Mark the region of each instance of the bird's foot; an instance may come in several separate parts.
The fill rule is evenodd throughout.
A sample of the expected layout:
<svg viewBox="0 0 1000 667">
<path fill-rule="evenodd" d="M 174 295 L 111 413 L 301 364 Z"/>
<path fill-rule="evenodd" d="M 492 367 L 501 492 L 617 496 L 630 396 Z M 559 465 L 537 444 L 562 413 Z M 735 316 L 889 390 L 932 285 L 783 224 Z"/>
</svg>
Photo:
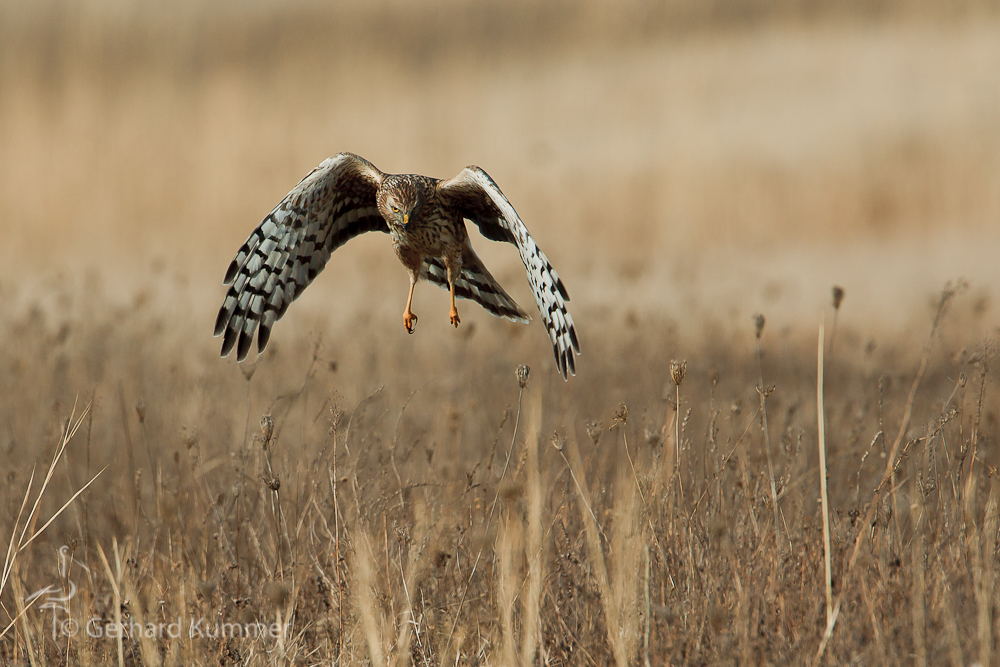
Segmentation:
<svg viewBox="0 0 1000 667">
<path fill-rule="evenodd" d="M 459 325 L 461 320 L 460 320 L 458 312 L 456 308 L 452 307 L 450 311 L 450 323 L 457 328 Z"/>
<path fill-rule="evenodd" d="M 404 326 L 409 334 L 413 334 L 415 330 L 416 323 L 418 318 L 413 312 L 407 309 L 403 316 L 403 320 Z"/>
</svg>

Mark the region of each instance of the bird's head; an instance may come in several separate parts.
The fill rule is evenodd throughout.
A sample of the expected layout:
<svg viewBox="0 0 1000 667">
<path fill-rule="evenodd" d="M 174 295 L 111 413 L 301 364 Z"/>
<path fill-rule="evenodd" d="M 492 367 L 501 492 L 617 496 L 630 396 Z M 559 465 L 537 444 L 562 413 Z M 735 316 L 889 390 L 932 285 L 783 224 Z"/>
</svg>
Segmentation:
<svg viewBox="0 0 1000 667">
<path fill-rule="evenodd" d="M 393 175 L 384 180 L 378 192 L 377 203 L 379 211 L 391 228 L 405 229 L 410 222 L 420 202 L 419 194 L 416 187 L 409 180 L 404 177 Z"/>
</svg>

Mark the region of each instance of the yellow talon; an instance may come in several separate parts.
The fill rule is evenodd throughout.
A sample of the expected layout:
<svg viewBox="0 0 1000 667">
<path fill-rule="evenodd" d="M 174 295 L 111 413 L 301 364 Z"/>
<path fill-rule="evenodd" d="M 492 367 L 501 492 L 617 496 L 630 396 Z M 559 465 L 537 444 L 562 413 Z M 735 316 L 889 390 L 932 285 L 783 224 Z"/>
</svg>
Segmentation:
<svg viewBox="0 0 1000 667">
<path fill-rule="evenodd" d="M 415 328 L 417 321 L 418 317 L 409 310 L 404 314 L 403 319 L 404 326 L 409 334 L 414 334 Z"/>
</svg>

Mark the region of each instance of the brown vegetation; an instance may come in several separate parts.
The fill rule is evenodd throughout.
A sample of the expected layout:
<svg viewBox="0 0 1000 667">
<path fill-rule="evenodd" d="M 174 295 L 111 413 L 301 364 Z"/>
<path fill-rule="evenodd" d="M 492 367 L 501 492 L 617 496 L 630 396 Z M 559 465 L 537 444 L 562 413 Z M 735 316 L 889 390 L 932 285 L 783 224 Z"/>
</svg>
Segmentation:
<svg viewBox="0 0 1000 667">
<path fill-rule="evenodd" d="M 383 337 L 368 371 L 345 375 L 324 343 L 278 344 L 252 366 L 183 354 L 184 344 L 165 335 L 157 314 L 141 305 L 55 332 L 38 312 L 10 324 L 3 353 L 5 448 L 9 462 L 4 533 L 24 540 L 95 474 L 96 482 L 15 559 L 4 595 L 4 608 L 16 616 L 33 590 L 78 586 L 66 610 L 29 608 L 3 640 L 4 662 L 115 663 L 119 644 L 114 639 L 53 636 L 53 619 L 115 623 L 116 612 L 130 629 L 121 645 L 125 664 L 401 664 L 525 664 L 536 659 L 549 664 L 685 664 L 807 662 L 816 654 L 826 626 L 822 530 L 816 445 L 815 368 L 806 346 L 762 331 L 759 369 L 749 321 L 741 343 L 700 347 L 672 377 L 665 359 L 647 372 L 609 337 L 590 337 L 586 381 L 564 384 L 551 367 L 532 372 L 523 390 L 505 358 L 506 335 L 480 334 L 429 353 L 412 350 L 409 337 Z M 840 611 L 824 655 L 831 661 L 909 662 L 899 656 L 923 655 L 929 664 L 985 657 L 998 636 L 992 617 L 996 593 L 995 416 L 991 349 L 955 350 L 956 329 L 945 316 L 920 378 L 916 351 L 835 342 L 828 354 L 826 402 L 833 592 Z M 290 623 L 288 634 L 278 639 L 189 637 L 200 618 L 209 629 L 216 623 Z M 31 521 L 27 521 L 46 462 L 74 419 L 78 425 Z M 665 330 L 642 324 L 631 334 L 638 349 L 665 349 L 673 344 Z M 131 624 L 180 622 L 179 639 L 141 638 Z M 59 547 L 66 545 L 75 563 L 61 574 Z M 348 402 L 339 391 L 353 383 L 368 387 Z M 39 463 L 18 523 L 33 460 Z"/>
<path fill-rule="evenodd" d="M 613 13 L 598 3 L 512 4 L 504 10 L 441 1 L 423 13 L 406 3 L 234 7 L 108 3 L 0 4 L 0 217 L 10 255 L 0 273 L 0 468 L 4 476 L 0 533 L 10 545 L 0 586 L 0 664 L 592 665 L 660 664 L 989 664 L 998 640 L 996 330 L 1000 202 L 1000 27 L 992 3 L 846 3 L 817 12 L 809 1 L 730 3 L 632 3 Z M 465 304 L 458 332 L 448 327 L 446 294 L 422 284 L 415 298 L 421 327 L 408 337 L 399 323 L 407 280 L 382 237 L 353 240 L 275 328 L 267 354 L 241 365 L 220 358 L 211 334 L 224 269 L 248 231 L 306 170 L 338 150 L 355 150 L 384 169 L 447 176 L 476 161 L 500 183 L 568 284 L 582 345 L 578 377 L 562 382 L 539 324 L 510 325 Z M 514 252 L 478 239 L 476 248 L 522 306 L 532 301 Z M 817 394 L 817 327 L 826 319 L 823 393 Z M 824 405 L 826 462 L 821 458 L 817 401 Z M 123 637 L 85 637 L 90 630 L 124 627 Z"/>
</svg>

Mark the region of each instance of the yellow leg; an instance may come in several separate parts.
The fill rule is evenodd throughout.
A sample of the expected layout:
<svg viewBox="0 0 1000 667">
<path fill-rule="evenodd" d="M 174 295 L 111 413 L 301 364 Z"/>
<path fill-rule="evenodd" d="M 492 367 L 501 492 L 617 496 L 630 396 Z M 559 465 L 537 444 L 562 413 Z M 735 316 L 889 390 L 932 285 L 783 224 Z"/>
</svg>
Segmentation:
<svg viewBox="0 0 1000 667">
<path fill-rule="evenodd" d="M 450 323 L 457 328 L 461 322 L 455 303 L 455 293 L 454 274 L 456 273 L 451 266 L 447 266 L 450 297 Z"/>
<path fill-rule="evenodd" d="M 416 274 L 411 272 L 410 278 L 411 276 L 410 287 L 408 297 L 403 315 L 403 320 L 404 326 L 409 334 L 413 334 L 415 330 L 415 326 L 418 318 L 411 310 L 411 305 L 415 286 L 417 281 L 416 278 Z"/>
<path fill-rule="evenodd" d="M 451 299 L 450 318 L 450 322 L 457 328 L 461 321 L 455 304 L 455 300 L 454 285 L 452 285 L 450 291 Z"/>
</svg>

